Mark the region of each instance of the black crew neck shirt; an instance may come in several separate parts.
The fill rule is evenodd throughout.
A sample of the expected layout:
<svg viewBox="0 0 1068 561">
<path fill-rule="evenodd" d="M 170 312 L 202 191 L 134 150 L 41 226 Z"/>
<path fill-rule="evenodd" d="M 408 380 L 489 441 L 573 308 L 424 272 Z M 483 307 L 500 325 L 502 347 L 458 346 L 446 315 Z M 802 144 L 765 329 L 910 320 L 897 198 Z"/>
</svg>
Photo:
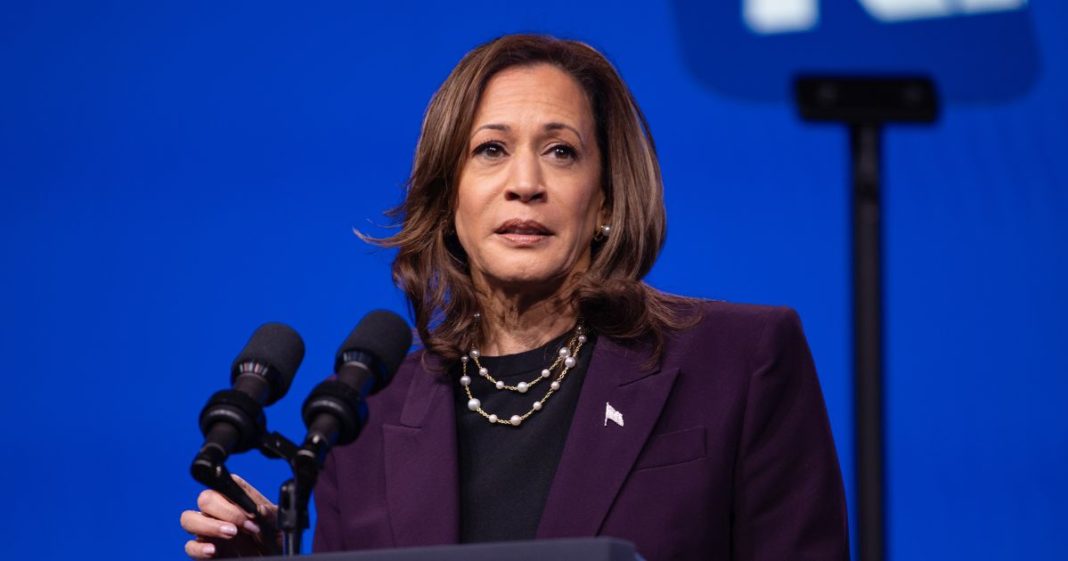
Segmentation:
<svg viewBox="0 0 1068 561">
<path fill-rule="evenodd" d="M 576 366 L 570 369 L 559 390 L 548 399 L 541 410 L 535 412 L 518 427 L 493 424 L 479 414 L 468 409 L 468 397 L 459 383 L 461 368 L 459 364 L 453 368 L 460 481 L 460 542 L 466 543 L 534 539 L 554 475 L 559 463 L 595 342 L 593 334 L 587 334 L 588 339 L 577 354 Z M 506 390 L 498 390 L 487 380 L 478 375 L 478 369 L 471 360 L 468 364 L 472 395 L 480 401 L 484 410 L 506 420 L 513 415 L 523 415 L 548 391 L 550 382 L 558 377 L 560 369 L 554 369 L 551 377 L 540 381 L 524 394 Z M 481 363 L 493 377 L 511 386 L 538 378 L 541 371 L 552 363 L 560 349 L 574 334 L 569 332 L 537 349 L 513 355 L 479 358 Z"/>
</svg>

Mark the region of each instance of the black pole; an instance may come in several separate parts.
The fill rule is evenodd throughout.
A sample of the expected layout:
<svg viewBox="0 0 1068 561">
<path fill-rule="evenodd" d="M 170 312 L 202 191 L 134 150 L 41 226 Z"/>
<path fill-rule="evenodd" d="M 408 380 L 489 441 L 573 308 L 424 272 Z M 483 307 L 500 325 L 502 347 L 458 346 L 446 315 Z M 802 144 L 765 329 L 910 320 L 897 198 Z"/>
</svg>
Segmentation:
<svg viewBox="0 0 1068 561">
<path fill-rule="evenodd" d="M 296 556 L 300 555 L 303 531 L 308 527 L 308 506 L 307 501 L 301 499 L 301 492 L 295 479 L 291 478 L 281 485 L 278 507 L 278 527 L 282 534 L 282 556 Z"/>
<path fill-rule="evenodd" d="M 309 502 L 318 476 L 319 464 L 313 461 L 308 462 L 306 457 L 294 443 L 278 432 L 264 435 L 260 443 L 260 451 L 269 458 L 284 459 L 292 469 L 293 477 L 285 481 L 280 487 L 276 525 L 282 536 L 282 556 L 300 556 L 303 532 L 309 527 Z"/>
<path fill-rule="evenodd" d="M 856 123 L 849 127 L 852 171 L 853 289 L 854 400 L 858 553 L 861 561 L 881 561 L 885 558 L 883 389 L 882 322 L 882 264 L 880 179 L 881 155 L 881 126 L 876 123 Z"/>
<path fill-rule="evenodd" d="M 886 557 L 885 520 L 883 363 L 883 303 L 882 292 L 881 139 L 883 124 L 893 122 L 930 123 L 937 118 L 938 106 L 933 81 L 923 77 L 871 78 L 820 76 L 798 78 L 794 85 L 795 99 L 803 119 L 811 121 L 844 123 L 849 126 L 852 191 L 852 234 L 854 405 L 855 473 L 857 499 L 856 516 L 859 561 L 883 561 Z"/>
</svg>

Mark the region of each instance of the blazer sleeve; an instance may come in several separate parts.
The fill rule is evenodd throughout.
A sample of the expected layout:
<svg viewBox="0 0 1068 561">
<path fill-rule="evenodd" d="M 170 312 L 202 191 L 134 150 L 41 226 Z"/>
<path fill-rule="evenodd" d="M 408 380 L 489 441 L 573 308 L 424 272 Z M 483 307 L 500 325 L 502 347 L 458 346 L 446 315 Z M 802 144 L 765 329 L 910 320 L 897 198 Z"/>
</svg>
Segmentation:
<svg viewBox="0 0 1068 561">
<path fill-rule="evenodd" d="M 796 311 L 777 307 L 768 317 L 751 360 L 749 381 L 734 480 L 732 512 L 732 558 L 737 561 L 767 561 L 788 559 L 799 561 L 849 561 L 847 518 L 843 485 L 831 430 L 813 361 Z"/>
</svg>

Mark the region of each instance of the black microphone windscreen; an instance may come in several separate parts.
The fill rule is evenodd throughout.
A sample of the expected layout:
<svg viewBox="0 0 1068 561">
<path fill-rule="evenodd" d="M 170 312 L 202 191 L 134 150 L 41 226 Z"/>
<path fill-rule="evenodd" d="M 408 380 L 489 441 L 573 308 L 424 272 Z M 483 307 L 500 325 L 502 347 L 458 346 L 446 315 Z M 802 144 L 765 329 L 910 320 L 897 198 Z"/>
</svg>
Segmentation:
<svg viewBox="0 0 1068 561">
<path fill-rule="evenodd" d="M 335 364 L 335 368 L 341 365 L 345 353 L 353 351 L 361 351 L 371 354 L 379 363 L 387 380 L 395 373 L 404 359 L 412 343 L 412 332 L 407 322 L 396 313 L 386 310 L 376 310 L 367 314 L 354 329 L 339 348 Z"/>
<path fill-rule="evenodd" d="M 270 386 L 270 395 L 266 404 L 273 403 L 286 394 L 304 356 L 305 349 L 303 340 L 293 328 L 281 323 L 266 323 L 257 328 L 232 364 L 231 381 L 235 381 L 239 373 L 239 365 L 248 362 L 255 362 L 269 367 L 265 376 Z"/>
</svg>

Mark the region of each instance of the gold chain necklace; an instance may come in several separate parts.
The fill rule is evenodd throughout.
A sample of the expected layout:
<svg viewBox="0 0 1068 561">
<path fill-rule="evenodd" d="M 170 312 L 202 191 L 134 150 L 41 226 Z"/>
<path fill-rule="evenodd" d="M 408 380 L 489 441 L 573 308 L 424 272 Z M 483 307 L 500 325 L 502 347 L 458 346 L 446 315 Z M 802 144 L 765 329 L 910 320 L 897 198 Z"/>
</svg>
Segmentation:
<svg viewBox="0 0 1068 561">
<path fill-rule="evenodd" d="M 577 363 L 578 354 L 587 340 L 581 320 L 576 326 L 574 333 L 566 345 L 560 348 L 554 361 L 535 378 L 527 382 L 520 382 L 514 386 L 505 385 L 503 381 L 498 380 L 491 375 L 488 369 L 482 366 L 479 360 L 481 355 L 477 348 L 472 348 L 469 354 L 461 357 L 462 375 L 459 381 L 468 398 L 468 409 L 481 415 L 493 424 L 503 424 L 517 427 L 536 412 L 541 410 L 549 398 L 558 390 L 569 372 Z M 536 384 L 553 376 L 553 371 L 559 369 L 557 376 L 550 384 L 548 390 L 542 398 L 533 402 L 529 410 L 521 415 L 513 415 L 507 420 L 484 410 L 479 400 L 473 396 L 471 389 L 472 378 L 468 374 L 468 362 L 473 362 L 478 369 L 479 376 L 487 380 L 498 390 L 504 390 L 525 394 Z"/>
</svg>

